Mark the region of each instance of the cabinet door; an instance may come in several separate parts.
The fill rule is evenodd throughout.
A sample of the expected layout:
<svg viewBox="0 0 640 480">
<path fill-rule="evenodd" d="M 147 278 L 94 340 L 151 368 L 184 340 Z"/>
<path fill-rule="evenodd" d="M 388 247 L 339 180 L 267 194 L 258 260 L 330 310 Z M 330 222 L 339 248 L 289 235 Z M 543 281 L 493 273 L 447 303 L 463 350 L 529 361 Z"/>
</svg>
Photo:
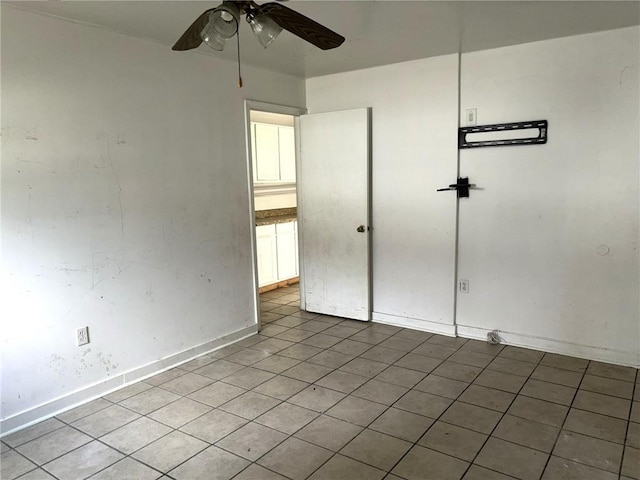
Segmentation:
<svg viewBox="0 0 640 480">
<path fill-rule="evenodd" d="M 258 269 L 258 278 L 260 287 L 274 283 L 278 281 L 277 248 L 275 225 L 256 226 L 257 253 Z"/>
<path fill-rule="evenodd" d="M 256 169 L 256 177 L 254 180 L 260 182 L 276 182 L 280 180 L 279 140 L 279 133 L 278 126 L 265 124 L 255 124 L 255 147 Z"/>
<path fill-rule="evenodd" d="M 277 256 L 278 280 L 281 281 L 298 276 L 297 261 L 298 254 L 297 235 L 295 224 L 296 222 L 289 222 L 276 225 L 277 249 Z"/>
<path fill-rule="evenodd" d="M 282 126 L 278 127 L 279 143 L 280 171 L 280 180 L 284 182 L 296 182 L 296 176 L 295 145 L 295 136 L 293 127 Z"/>
</svg>

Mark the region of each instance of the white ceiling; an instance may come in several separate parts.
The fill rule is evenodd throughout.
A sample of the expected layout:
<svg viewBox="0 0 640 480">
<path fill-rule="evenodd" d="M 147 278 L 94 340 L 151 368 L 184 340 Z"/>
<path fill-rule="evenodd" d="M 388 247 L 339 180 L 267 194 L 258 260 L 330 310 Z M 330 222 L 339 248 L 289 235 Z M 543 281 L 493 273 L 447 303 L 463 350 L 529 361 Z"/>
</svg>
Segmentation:
<svg viewBox="0 0 640 480">
<path fill-rule="evenodd" d="M 500 2 L 486 1 L 419 1 L 390 0 L 386 1 L 292 0 L 285 5 L 314 19 L 346 37 L 346 42 L 335 50 L 323 51 L 284 31 L 266 51 L 253 36 L 248 25 L 241 25 L 241 62 L 306 78 L 458 52 L 467 52 L 552 38 L 612 29 L 640 24 L 640 1 L 515 1 Z M 21 8 L 61 17 L 161 43 L 170 48 L 196 17 L 220 1 L 112 1 L 87 0 L 83 1 L 28 1 L 6 2 Z M 203 45 L 195 52 L 172 52 L 176 55 L 206 54 L 236 59 L 235 42 L 230 42 L 223 52 L 216 52 Z"/>
</svg>

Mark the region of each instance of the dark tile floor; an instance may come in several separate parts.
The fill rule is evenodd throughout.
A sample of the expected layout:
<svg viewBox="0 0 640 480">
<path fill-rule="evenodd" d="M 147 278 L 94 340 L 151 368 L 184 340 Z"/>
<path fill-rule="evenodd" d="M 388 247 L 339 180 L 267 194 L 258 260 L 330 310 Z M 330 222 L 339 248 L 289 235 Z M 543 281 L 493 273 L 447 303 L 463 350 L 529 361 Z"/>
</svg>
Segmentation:
<svg viewBox="0 0 640 480">
<path fill-rule="evenodd" d="M 263 328 L 260 333 L 2 439 L 1 479 L 174 479 L 178 480 L 373 479 L 495 480 L 502 479 L 543 480 L 640 479 L 640 393 L 637 370 L 543 352 L 443 336 L 394 327 L 316 315 L 298 310 L 299 298 L 296 286 L 262 294 Z"/>
</svg>

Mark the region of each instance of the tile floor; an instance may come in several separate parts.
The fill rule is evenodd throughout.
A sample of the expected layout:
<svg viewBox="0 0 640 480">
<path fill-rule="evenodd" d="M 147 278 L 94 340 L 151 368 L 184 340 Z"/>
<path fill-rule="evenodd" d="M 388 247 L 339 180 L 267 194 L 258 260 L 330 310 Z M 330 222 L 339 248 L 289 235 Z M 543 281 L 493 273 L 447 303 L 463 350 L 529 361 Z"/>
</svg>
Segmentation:
<svg viewBox="0 0 640 480">
<path fill-rule="evenodd" d="M 5 480 L 84 479 L 268 480 L 285 479 L 339 480 L 378 479 L 491 480 L 640 479 L 640 393 L 637 370 L 519 348 L 489 345 L 482 342 L 300 312 L 296 285 L 262 295 L 263 332 L 1 439 L 2 443 L 1 479 Z"/>
</svg>

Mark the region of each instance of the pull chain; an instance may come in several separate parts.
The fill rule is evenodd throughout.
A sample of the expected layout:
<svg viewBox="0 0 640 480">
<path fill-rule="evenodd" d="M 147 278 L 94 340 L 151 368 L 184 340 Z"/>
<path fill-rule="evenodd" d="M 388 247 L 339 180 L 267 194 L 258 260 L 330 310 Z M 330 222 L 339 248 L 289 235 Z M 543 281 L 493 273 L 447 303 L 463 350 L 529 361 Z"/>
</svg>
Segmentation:
<svg viewBox="0 0 640 480">
<path fill-rule="evenodd" d="M 239 38 L 240 34 L 239 30 L 236 35 L 237 39 L 237 48 L 238 68 L 238 82 L 239 88 L 243 88 L 243 83 L 241 75 L 240 51 L 240 42 Z"/>
</svg>

